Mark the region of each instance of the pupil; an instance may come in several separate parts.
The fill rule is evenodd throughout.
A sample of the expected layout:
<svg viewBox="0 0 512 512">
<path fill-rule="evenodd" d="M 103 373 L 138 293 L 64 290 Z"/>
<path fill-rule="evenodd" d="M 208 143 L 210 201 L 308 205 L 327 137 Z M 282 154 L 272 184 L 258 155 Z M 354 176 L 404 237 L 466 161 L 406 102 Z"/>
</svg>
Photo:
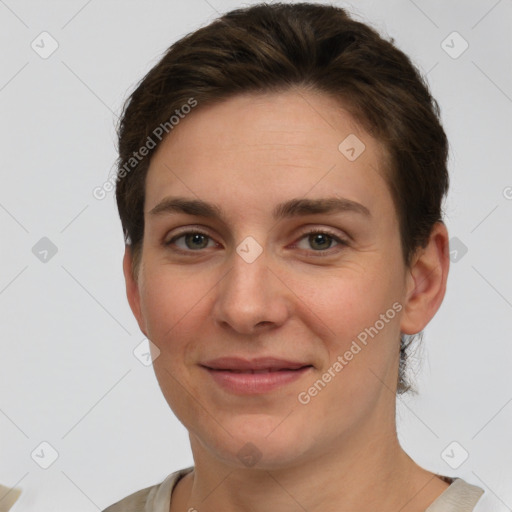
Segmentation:
<svg viewBox="0 0 512 512">
<path fill-rule="evenodd" d="M 310 241 L 311 239 L 313 243 L 313 247 L 318 241 L 320 246 L 325 245 L 327 245 L 327 247 L 319 247 L 322 248 L 327 248 L 330 244 L 330 237 L 324 234 L 315 234 L 310 237 Z M 324 240 L 324 244 L 322 244 L 322 239 Z"/>
<path fill-rule="evenodd" d="M 194 243 L 198 241 L 200 242 L 202 237 L 203 241 L 204 242 L 205 236 L 201 234 L 196 233 L 192 233 L 192 234 L 187 235 L 187 246 L 189 246 L 189 245 L 188 241 L 192 243 L 190 245 L 194 246 L 194 244 Z M 205 246 L 205 244 L 203 243 L 199 248 L 201 248 Z M 198 248 L 198 246 L 199 245 L 195 245 L 196 246 L 191 248 Z"/>
</svg>

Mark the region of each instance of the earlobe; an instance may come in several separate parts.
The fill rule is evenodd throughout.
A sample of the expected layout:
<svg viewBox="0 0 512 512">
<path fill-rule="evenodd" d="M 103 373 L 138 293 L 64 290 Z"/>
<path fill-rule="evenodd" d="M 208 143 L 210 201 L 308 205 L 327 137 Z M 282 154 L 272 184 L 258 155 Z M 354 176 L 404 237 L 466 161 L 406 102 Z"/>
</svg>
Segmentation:
<svg viewBox="0 0 512 512">
<path fill-rule="evenodd" d="M 125 279 L 126 291 L 127 298 L 131 309 L 138 323 L 139 327 L 146 337 L 148 336 L 146 331 L 144 318 L 143 318 L 140 299 L 139 286 L 138 282 L 134 278 L 132 273 L 133 259 L 132 251 L 130 245 L 125 245 L 125 251 L 123 259 L 123 271 Z"/>
<path fill-rule="evenodd" d="M 405 334 L 415 334 L 423 330 L 438 310 L 445 296 L 447 279 L 449 268 L 449 242 L 447 229 L 443 222 L 437 222 L 432 229 L 429 241 L 426 247 L 418 251 L 408 271 L 407 280 L 407 295 L 405 300 L 404 311 L 401 322 L 401 332 Z"/>
</svg>

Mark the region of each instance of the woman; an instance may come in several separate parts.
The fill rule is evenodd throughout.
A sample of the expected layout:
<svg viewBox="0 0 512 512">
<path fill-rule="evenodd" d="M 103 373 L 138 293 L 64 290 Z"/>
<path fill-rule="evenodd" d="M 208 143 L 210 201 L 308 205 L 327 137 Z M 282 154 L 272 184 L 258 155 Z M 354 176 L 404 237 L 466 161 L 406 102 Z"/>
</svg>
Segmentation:
<svg viewBox="0 0 512 512">
<path fill-rule="evenodd" d="M 343 9 L 313 4 L 264 4 L 233 11 L 174 44 L 142 81 L 125 106 L 119 130 L 119 165 L 116 197 L 126 241 L 124 268 L 128 300 L 142 332 L 151 340 L 157 379 L 168 404 L 189 432 L 195 466 L 171 474 L 163 482 L 137 492 L 107 508 L 106 512 L 135 511 L 274 511 L 411 511 L 476 510 L 483 490 L 458 478 L 452 479 L 420 467 L 402 449 L 396 436 L 395 397 L 411 388 L 405 376 L 408 337 L 421 332 L 436 313 L 444 297 L 449 266 L 447 231 L 441 217 L 441 203 L 448 189 L 447 144 L 436 103 L 409 58 L 366 25 L 351 19 Z"/>
</svg>

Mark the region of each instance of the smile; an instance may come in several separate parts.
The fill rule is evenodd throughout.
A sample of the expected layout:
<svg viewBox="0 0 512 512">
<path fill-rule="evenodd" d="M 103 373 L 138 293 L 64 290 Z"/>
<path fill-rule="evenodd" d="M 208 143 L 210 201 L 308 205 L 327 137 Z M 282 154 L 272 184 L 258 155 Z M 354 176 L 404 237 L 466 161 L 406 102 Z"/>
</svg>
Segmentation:
<svg viewBox="0 0 512 512">
<path fill-rule="evenodd" d="M 272 392 L 297 380 L 312 369 L 313 365 L 294 361 L 289 361 L 273 358 L 261 358 L 250 361 L 238 358 L 221 358 L 212 361 L 208 361 L 200 365 L 210 376 L 217 385 L 226 391 L 236 394 L 260 394 Z"/>
</svg>

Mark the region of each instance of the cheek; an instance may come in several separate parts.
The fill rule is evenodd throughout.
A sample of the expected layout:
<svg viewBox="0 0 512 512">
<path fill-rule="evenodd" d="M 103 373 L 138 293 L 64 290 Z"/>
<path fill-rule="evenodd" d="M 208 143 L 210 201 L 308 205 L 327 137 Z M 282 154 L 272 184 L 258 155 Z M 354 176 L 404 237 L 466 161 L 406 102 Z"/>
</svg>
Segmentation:
<svg viewBox="0 0 512 512">
<path fill-rule="evenodd" d="M 192 412 L 192 404 L 200 400 L 200 394 L 190 376 L 187 361 L 191 360 L 201 341 L 207 336 L 205 320 L 209 318 L 205 310 L 207 295 L 212 286 L 200 278 L 188 277 L 161 266 L 158 270 L 146 272 L 141 300 L 142 308 L 147 327 L 148 337 L 158 347 L 159 355 L 153 362 L 153 368 L 162 392 L 170 407 L 185 424 L 187 419 L 202 414 L 200 410 Z M 191 402 L 191 396 L 196 397 Z"/>
<path fill-rule="evenodd" d="M 180 343 L 185 333 L 197 319 L 197 315 L 202 306 L 202 302 L 210 287 L 200 279 L 169 271 L 164 267 L 155 267 L 155 271 L 147 271 L 144 276 L 144 282 L 141 295 L 141 307 L 148 329 L 148 333 L 152 341 L 164 352 L 180 350 Z"/>
<path fill-rule="evenodd" d="M 354 269 L 350 272 L 344 272 L 325 281 L 322 286 L 314 286 L 312 282 L 310 288 L 304 295 L 307 299 L 309 307 L 315 312 L 317 317 L 329 327 L 330 335 L 322 340 L 328 353 L 323 370 L 327 371 L 341 357 L 343 368 L 337 375 L 333 389 L 340 386 L 351 395 L 359 396 L 372 393 L 368 378 L 377 385 L 378 380 L 369 370 L 380 376 L 386 375 L 397 362 L 400 332 L 400 313 L 403 308 L 402 302 L 399 267 L 392 268 L 381 259 L 363 268 Z"/>
<path fill-rule="evenodd" d="M 301 284 L 297 283 L 302 289 L 301 293 L 310 309 L 318 314 L 318 318 L 324 321 L 335 335 L 343 339 L 356 336 L 361 330 L 372 325 L 397 301 L 401 299 L 401 291 L 398 276 L 392 274 L 392 270 L 383 265 L 371 265 L 355 269 L 343 269 L 320 280 L 312 279 L 309 283 L 305 279 Z"/>
<path fill-rule="evenodd" d="M 393 388 L 398 357 L 401 305 L 397 278 L 389 272 L 383 276 L 381 270 L 354 275 L 350 279 L 346 276 L 330 280 L 329 286 L 317 288 L 308 300 L 308 307 L 312 308 L 320 319 L 327 324 L 331 332 L 328 338 L 321 340 L 326 349 L 326 357 L 318 375 L 302 390 L 311 398 L 312 410 L 319 416 L 331 415 L 333 422 L 325 428 L 335 435 L 341 421 L 351 423 L 374 409 L 383 387 Z"/>
</svg>

